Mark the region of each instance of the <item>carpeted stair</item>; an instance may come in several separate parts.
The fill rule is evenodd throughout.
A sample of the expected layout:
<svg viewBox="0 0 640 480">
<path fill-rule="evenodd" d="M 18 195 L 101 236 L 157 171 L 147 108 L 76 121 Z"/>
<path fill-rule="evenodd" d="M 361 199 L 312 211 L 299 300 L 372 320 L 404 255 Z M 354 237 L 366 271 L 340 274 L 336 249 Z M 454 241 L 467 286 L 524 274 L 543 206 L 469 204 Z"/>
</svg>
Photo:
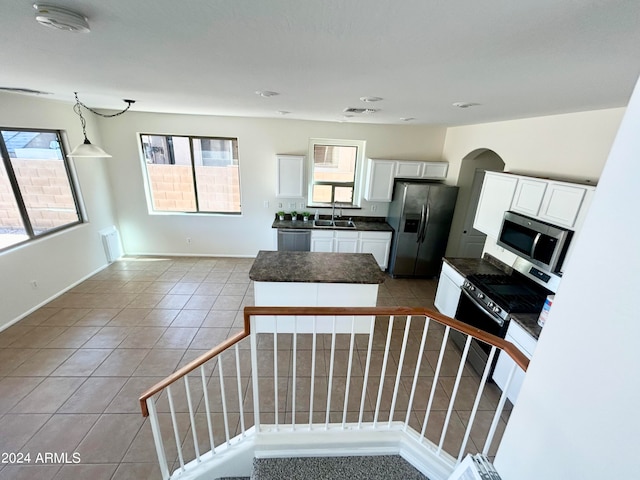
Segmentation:
<svg viewBox="0 0 640 480">
<path fill-rule="evenodd" d="M 251 480 L 391 480 L 429 480 L 411 465 L 399 456 L 395 455 L 386 456 L 363 456 L 329 457 L 279 458 L 254 459 L 253 470 Z"/>
</svg>

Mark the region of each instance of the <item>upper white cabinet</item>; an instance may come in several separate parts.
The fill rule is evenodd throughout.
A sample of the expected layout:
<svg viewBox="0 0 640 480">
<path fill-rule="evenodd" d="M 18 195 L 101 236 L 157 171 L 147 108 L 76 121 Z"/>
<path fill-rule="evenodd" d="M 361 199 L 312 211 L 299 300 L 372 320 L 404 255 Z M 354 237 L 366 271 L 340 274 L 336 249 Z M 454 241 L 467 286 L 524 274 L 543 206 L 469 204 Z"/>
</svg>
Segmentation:
<svg viewBox="0 0 640 480">
<path fill-rule="evenodd" d="M 541 204 L 539 218 L 554 224 L 571 228 L 575 227 L 582 207 L 586 197 L 589 192 L 595 189 L 590 186 L 574 185 L 556 182 L 549 182 L 546 193 Z"/>
<path fill-rule="evenodd" d="M 397 178 L 412 178 L 441 180 L 446 178 L 448 167 L 448 162 L 401 161 L 397 160 L 368 159 L 364 198 L 369 201 L 391 202 L 392 198 L 394 180 Z"/>
<path fill-rule="evenodd" d="M 503 174 L 494 172 L 486 172 L 478 204 L 474 221 L 474 228 L 493 238 L 497 238 L 502 224 L 504 212 L 510 209 L 518 181 L 516 176 Z"/>
<path fill-rule="evenodd" d="M 369 201 L 391 201 L 394 181 L 394 175 L 396 167 L 396 162 L 389 160 L 368 159 L 367 166 L 366 182 L 364 194 L 364 198 Z"/>
<path fill-rule="evenodd" d="M 394 176 L 400 178 L 420 178 L 422 174 L 422 167 L 421 162 L 409 161 L 396 161 L 396 168 Z"/>
<path fill-rule="evenodd" d="M 540 213 L 540 208 L 547 186 L 547 181 L 535 179 L 520 178 L 518 181 L 511 207 L 511 210 L 530 216 L 536 216 Z"/>
<path fill-rule="evenodd" d="M 305 156 L 283 155 L 277 155 L 276 159 L 277 165 L 276 192 L 276 197 L 291 198 L 304 197 L 304 193 L 306 187 L 304 179 L 304 170 Z"/>
<path fill-rule="evenodd" d="M 578 231 L 586 214 L 595 190 L 594 186 L 577 184 L 498 172 L 486 172 L 474 223 L 475 228 L 496 239 L 501 227 L 504 212 L 510 210 L 559 226 Z"/>
</svg>

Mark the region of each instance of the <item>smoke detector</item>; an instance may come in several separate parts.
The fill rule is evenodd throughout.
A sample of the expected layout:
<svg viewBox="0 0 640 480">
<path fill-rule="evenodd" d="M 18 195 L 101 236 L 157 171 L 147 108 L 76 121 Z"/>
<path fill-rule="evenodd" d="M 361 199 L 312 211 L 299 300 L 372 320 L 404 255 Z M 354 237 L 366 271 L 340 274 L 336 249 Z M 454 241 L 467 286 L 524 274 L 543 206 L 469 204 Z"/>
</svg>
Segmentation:
<svg viewBox="0 0 640 480">
<path fill-rule="evenodd" d="M 67 9 L 55 6 L 43 4 L 34 4 L 33 6 L 36 11 L 36 21 L 42 25 L 52 28 L 73 32 L 80 32 L 85 33 L 90 31 L 89 25 L 86 17 L 82 15 Z"/>
</svg>

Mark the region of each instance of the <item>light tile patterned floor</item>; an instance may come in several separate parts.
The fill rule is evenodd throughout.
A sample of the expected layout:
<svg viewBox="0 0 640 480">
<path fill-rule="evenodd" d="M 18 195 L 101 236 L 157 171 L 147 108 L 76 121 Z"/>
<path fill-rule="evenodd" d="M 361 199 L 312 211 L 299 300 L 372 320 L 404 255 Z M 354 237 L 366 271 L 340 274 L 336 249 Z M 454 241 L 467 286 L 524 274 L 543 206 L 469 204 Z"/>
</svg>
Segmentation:
<svg viewBox="0 0 640 480">
<path fill-rule="evenodd" d="M 253 305 L 253 286 L 248 276 L 253 260 L 229 258 L 161 258 L 139 257 L 118 261 L 9 328 L 0 333 L 0 452 L 31 453 L 31 464 L 0 464 L 0 479 L 112 480 L 160 478 L 149 422 L 140 415 L 137 398 L 144 390 L 240 329 L 244 305 Z M 378 305 L 426 306 L 432 308 L 437 280 L 388 279 L 379 289 Z M 434 417 L 427 431 L 428 435 L 443 423 L 446 405 L 453 386 L 452 369 L 445 366 L 434 408 Z M 498 390 L 490 384 L 489 395 L 482 401 L 478 427 L 472 430 L 470 448 L 475 449 L 474 440 L 488 429 Z M 450 425 L 451 441 L 459 441 L 469 416 L 469 399 L 457 405 Z M 46 452 L 80 454 L 79 464 L 36 464 L 36 454 Z M 291 360 L 287 355 L 289 346 L 282 344 L 279 355 L 283 369 L 279 389 L 285 394 L 292 385 L 287 377 Z M 423 375 L 432 375 L 437 355 L 435 344 L 428 349 Z M 461 388 L 471 391 L 478 380 L 472 372 L 465 372 Z M 267 341 L 260 341 L 262 360 L 273 358 Z M 402 390 L 404 397 L 410 389 L 410 378 L 402 376 Z M 328 359 L 319 355 L 317 369 L 326 369 Z M 232 431 L 239 425 L 237 409 L 232 415 Z M 166 399 L 158 400 L 159 412 L 167 412 Z M 179 412 L 177 422 L 187 422 L 188 414 Z M 310 388 L 302 379 L 296 388 L 301 391 Z M 425 398 L 428 388 L 422 387 L 416 398 Z M 168 425 L 168 413 L 161 413 L 161 423 Z M 290 418 L 292 409 L 283 407 L 283 416 Z M 251 411 L 253 399 L 245 398 L 244 404 Z M 297 368 L 304 368 L 304 358 L 300 353 Z M 274 383 L 264 378 L 265 393 Z M 406 398 L 400 398 L 398 408 L 406 407 Z M 363 365 L 363 349 L 359 345 L 358 354 Z M 197 423 L 201 423 L 205 415 L 197 413 Z M 392 359 L 397 362 L 397 352 L 392 352 Z M 193 441 L 186 434 L 185 445 Z M 262 401 L 269 401 L 266 392 Z M 412 422 L 419 424 L 417 416 Z"/>
</svg>

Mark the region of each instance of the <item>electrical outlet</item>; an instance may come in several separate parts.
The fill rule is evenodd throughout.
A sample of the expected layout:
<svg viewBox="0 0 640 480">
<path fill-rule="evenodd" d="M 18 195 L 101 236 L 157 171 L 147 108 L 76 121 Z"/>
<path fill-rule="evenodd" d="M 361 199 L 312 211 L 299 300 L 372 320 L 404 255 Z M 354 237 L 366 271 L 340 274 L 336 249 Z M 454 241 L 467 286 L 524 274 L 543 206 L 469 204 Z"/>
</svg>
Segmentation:
<svg viewBox="0 0 640 480">
<path fill-rule="evenodd" d="M 264 201 L 263 203 L 263 207 L 265 208 L 269 208 L 269 201 Z"/>
<path fill-rule="evenodd" d="M 191 244 L 192 240 L 190 237 L 187 237 L 186 239 L 186 243 L 189 244 Z"/>
<path fill-rule="evenodd" d="M 296 203 L 294 202 L 290 202 L 289 204 L 289 208 L 291 209 L 295 209 L 296 207 Z"/>
<path fill-rule="evenodd" d="M 377 205 L 373 204 L 372 206 L 371 204 L 371 211 L 374 212 L 377 210 Z"/>
<path fill-rule="evenodd" d="M 32 280 L 30 283 L 30 284 L 34 290 L 35 289 L 38 288 L 38 282 L 36 280 Z"/>
<path fill-rule="evenodd" d="M 299 204 L 299 208 L 302 209 L 306 208 L 305 207 L 305 202 L 300 202 Z"/>
<path fill-rule="evenodd" d="M 279 202 L 278 204 L 278 208 L 281 209 L 282 209 L 283 205 L 282 202 Z"/>
</svg>

